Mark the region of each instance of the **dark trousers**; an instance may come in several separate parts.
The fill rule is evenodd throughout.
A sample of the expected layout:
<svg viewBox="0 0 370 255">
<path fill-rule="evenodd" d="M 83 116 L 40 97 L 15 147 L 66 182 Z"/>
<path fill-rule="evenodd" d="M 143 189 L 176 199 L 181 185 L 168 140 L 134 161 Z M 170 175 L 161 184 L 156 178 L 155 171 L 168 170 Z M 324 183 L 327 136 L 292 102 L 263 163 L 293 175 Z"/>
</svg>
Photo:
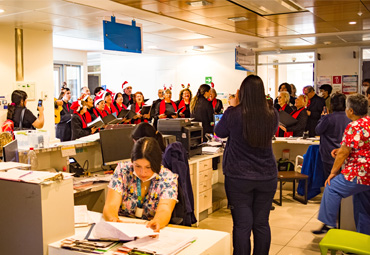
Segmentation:
<svg viewBox="0 0 370 255">
<path fill-rule="evenodd" d="M 266 181 L 255 181 L 229 177 L 225 176 L 225 188 L 233 220 L 233 240 L 234 254 L 239 255 L 250 254 L 251 252 L 250 235 L 253 230 L 254 244 L 253 254 L 258 255 L 268 255 L 271 241 L 271 235 L 269 223 L 269 216 L 273 198 L 277 187 L 277 179 L 274 179 Z"/>
<path fill-rule="evenodd" d="M 326 181 L 329 176 L 330 175 L 333 164 L 329 163 L 323 162 L 322 161 L 323 165 L 324 181 Z"/>
</svg>

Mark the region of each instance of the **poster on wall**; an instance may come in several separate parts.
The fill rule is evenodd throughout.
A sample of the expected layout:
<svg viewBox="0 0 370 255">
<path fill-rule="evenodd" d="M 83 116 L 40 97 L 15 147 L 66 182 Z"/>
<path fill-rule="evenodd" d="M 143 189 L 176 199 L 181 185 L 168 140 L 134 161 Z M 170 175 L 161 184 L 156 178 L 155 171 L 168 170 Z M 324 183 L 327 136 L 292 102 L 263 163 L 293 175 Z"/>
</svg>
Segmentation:
<svg viewBox="0 0 370 255">
<path fill-rule="evenodd" d="M 343 75 L 342 78 L 342 92 L 345 94 L 350 94 L 357 93 L 358 89 L 358 75 Z"/>
<path fill-rule="evenodd" d="M 333 76 L 332 85 L 333 91 L 332 89 L 332 94 L 338 92 L 342 93 L 342 76 Z"/>
<path fill-rule="evenodd" d="M 332 76 L 320 76 L 318 77 L 318 81 L 317 83 L 318 87 L 319 87 L 324 84 L 328 84 L 331 85 L 332 83 Z"/>
<path fill-rule="evenodd" d="M 36 87 L 35 82 L 16 82 L 14 86 L 16 90 L 21 90 L 26 92 L 28 97 L 27 98 L 28 101 L 32 101 L 35 100 L 36 91 Z"/>
</svg>

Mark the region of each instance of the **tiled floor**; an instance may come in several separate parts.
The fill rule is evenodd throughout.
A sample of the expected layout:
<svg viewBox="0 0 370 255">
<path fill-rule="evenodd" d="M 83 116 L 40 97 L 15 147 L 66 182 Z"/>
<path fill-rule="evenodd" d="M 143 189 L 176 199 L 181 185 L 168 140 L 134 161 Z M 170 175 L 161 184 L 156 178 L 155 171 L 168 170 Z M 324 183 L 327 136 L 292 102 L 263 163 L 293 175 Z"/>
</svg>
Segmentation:
<svg viewBox="0 0 370 255">
<path fill-rule="evenodd" d="M 323 237 L 312 234 L 310 230 L 315 230 L 321 227 L 321 223 L 317 219 L 317 215 L 319 208 L 321 197 L 320 195 L 312 200 L 306 205 L 300 203 L 292 199 L 292 191 L 287 190 L 283 190 L 283 203 L 281 207 L 274 204 L 275 208 L 270 214 L 270 224 L 272 236 L 270 251 L 270 255 L 278 254 L 279 255 L 303 255 L 320 254 L 319 243 Z M 225 207 L 210 215 L 204 220 L 199 223 L 199 228 L 210 229 L 228 232 L 232 234 L 233 225 L 230 210 Z"/>
</svg>

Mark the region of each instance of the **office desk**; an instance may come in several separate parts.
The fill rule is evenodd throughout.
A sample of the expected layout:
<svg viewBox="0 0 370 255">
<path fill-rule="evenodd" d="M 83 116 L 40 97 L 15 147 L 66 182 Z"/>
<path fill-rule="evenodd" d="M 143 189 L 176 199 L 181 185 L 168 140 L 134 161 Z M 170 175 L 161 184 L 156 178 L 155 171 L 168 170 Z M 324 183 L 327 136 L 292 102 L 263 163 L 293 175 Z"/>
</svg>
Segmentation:
<svg viewBox="0 0 370 255">
<path fill-rule="evenodd" d="M 274 139 L 272 144 L 273 150 L 273 152 L 277 160 L 283 156 L 283 150 L 288 149 L 289 149 L 289 161 L 290 159 L 293 163 L 294 162 L 297 155 L 299 155 L 303 156 L 306 152 L 309 146 L 312 145 L 318 145 L 320 141 L 315 141 L 308 139 L 303 139 L 299 138 L 295 139 L 277 138 L 275 141 Z"/>
<path fill-rule="evenodd" d="M 202 229 L 183 227 L 173 225 L 171 226 L 165 227 L 176 232 L 183 233 L 187 233 L 197 238 L 197 240 L 189 246 L 177 254 L 179 255 L 195 255 L 199 254 L 220 255 L 228 255 L 231 251 L 231 247 L 230 234 L 225 232 Z M 60 248 L 61 241 L 57 241 L 48 245 L 48 255 L 82 255 L 87 253 L 82 253 L 65 249 Z M 85 227 L 83 228 L 76 228 L 74 238 L 77 239 L 83 239 L 90 227 Z M 109 251 L 104 254 L 106 255 L 110 255 L 120 247 L 123 245 L 119 244 L 113 248 Z"/>
</svg>

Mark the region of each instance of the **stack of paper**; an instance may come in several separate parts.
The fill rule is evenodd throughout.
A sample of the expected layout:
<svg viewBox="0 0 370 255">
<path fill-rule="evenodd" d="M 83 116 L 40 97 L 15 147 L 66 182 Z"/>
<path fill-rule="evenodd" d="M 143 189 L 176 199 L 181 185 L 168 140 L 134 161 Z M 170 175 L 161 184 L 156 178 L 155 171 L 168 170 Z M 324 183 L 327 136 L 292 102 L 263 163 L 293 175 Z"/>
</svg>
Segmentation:
<svg viewBox="0 0 370 255">
<path fill-rule="evenodd" d="M 217 147 L 205 146 L 207 147 L 202 147 L 202 154 L 212 154 L 219 153 L 221 151 L 221 147 Z"/>
<path fill-rule="evenodd" d="M 160 231 L 159 236 L 155 237 L 146 237 L 135 240 L 124 244 L 124 246 L 132 249 L 136 248 L 139 250 L 149 251 L 161 255 L 168 255 L 177 253 L 191 244 L 197 239 L 189 233 L 189 234 L 180 233 L 169 230 L 165 228 Z"/>
<path fill-rule="evenodd" d="M 134 240 L 138 237 L 144 237 L 155 234 L 153 230 L 149 228 L 147 228 L 145 224 L 128 223 L 114 222 L 107 222 L 102 220 L 93 227 L 90 234 L 87 238 L 89 240 L 98 240 L 127 241 Z"/>
<path fill-rule="evenodd" d="M 89 215 L 86 205 L 77 205 L 75 206 L 74 207 L 74 211 L 75 227 L 83 227 L 93 223 L 93 221 Z"/>
<path fill-rule="evenodd" d="M 60 180 L 64 179 L 71 178 L 72 174 L 68 173 L 60 173 L 41 171 L 32 171 L 15 169 L 11 169 L 6 172 L 0 172 L 0 179 L 15 181 L 19 181 L 31 183 L 42 183 L 51 182 L 56 180 Z"/>
<path fill-rule="evenodd" d="M 96 134 L 93 134 L 79 138 L 79 139 L 76 140 L 78 141 L 89 142 L 96 141 L 100 139 L 100 134 L 98 133 L 94 133 Z"/>
<path fill-rule="evenodd" d="M 22 163 L 14 162 L 0 162 L 0 171 L 3 171 L 15 168 L 30 168 L 31 166 L 32 165 Z"/>
</svg>

